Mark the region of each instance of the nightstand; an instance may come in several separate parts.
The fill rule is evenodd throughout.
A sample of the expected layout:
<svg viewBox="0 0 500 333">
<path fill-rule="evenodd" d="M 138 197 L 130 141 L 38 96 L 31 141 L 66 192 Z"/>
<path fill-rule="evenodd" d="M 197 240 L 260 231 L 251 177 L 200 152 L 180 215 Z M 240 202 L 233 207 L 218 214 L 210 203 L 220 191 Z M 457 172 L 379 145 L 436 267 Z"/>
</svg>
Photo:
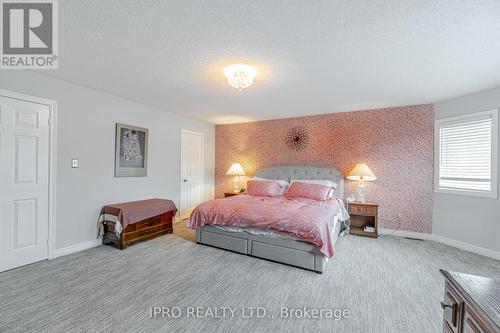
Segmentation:
<svg viewBox="0 0 500 333">
<path fill-rule="evenodd" d="M 225 192 L 224 195 L 225 198 L 235 196 L 240 194 L 241 193 L 229 192 Z"/>
<path fill-rule="evenodd" d="M 350 227 L 350 233 L 355 235 L 378 238 L 378 204 L 354 202 L 350 202 L 348 205 L 349 208 L 348 211 L 350 215 L 351 226 Z M 369 232 L 364 230 L 365 226 L 373 227 L 375 231 Z"/>
</svg>

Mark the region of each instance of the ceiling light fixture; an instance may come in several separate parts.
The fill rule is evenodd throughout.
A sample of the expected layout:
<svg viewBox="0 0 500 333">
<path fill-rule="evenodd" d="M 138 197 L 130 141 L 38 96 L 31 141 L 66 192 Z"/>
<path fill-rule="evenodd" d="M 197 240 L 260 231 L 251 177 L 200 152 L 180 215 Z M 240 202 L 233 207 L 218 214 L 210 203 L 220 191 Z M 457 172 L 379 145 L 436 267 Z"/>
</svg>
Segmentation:
<svg viewBox="0 0 500 333">
<path fill-rule="evenodd" d="M 256 68 L 252 66 L 243 64 L 234 64 L 229 66 L 224 69 L 224 73 L 227 79 L 229 85 L 241 91 L 242 90 L 252 85 L 257 72 Z"/>
</svg>

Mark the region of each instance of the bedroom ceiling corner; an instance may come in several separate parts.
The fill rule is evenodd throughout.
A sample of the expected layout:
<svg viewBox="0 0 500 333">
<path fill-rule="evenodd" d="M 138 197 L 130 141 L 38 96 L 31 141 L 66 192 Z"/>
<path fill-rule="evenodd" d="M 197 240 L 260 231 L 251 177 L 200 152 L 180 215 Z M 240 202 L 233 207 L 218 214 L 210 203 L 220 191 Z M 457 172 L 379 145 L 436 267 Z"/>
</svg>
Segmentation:
<svg viewBox="0 0 500 333">
<path fill-rule="evenodd" d="M 500 85 L 500 1 L 471 1 L 449 2 L 445 1 L 377 0 L 358 2 L 334 1 L 303 1 L 229 2 L 216 0 L 203 2 L 189 0 L 178 2 L 151 0 L 146 3 L 132 0 L 86 1 L 67 0 L 59 2 L 59 69 L 39 73 L 78 84 L 186 116 L 217 124 L 321 114 L 350 110 L 430 103 L 494 87 Z M 256 67 L 259 71 L 252 85 L 240 92 L 228 85 L 222 69 L 234 63 L 245 63 Z"/>
</svg>

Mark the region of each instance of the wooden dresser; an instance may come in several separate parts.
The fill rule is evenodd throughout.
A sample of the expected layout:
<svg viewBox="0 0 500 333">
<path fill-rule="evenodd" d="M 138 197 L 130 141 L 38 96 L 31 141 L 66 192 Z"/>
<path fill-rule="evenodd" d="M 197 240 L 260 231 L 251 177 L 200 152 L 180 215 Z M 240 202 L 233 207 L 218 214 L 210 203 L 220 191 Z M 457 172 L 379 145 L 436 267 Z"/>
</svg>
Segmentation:
<svg viewBox="0 0 500 333">
<path fill-rule="evenodd" d="M 488 333 L 492 332 L 496 333 L 500 332 L 500 283 L 488 278 L 472 275 L 442 270 L 439 270 L 445 278 L 445 286 L 444 301 L 440 303 L 443 310 L 443 332 L 450 333 Z"/>
</svg>

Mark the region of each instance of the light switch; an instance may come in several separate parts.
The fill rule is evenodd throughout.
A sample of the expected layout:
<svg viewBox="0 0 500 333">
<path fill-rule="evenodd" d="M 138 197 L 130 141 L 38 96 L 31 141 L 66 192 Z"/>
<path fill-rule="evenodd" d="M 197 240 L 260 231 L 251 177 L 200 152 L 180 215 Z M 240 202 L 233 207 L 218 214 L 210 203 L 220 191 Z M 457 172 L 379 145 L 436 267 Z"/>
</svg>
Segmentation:
<svg viewBox="0 0 500 333">
<path fill-rule="evenodd" d="M 71 162 L 71 167 L 74 168 L 78 168 L 78 159 L 72 159 Z"/>
</svg>

